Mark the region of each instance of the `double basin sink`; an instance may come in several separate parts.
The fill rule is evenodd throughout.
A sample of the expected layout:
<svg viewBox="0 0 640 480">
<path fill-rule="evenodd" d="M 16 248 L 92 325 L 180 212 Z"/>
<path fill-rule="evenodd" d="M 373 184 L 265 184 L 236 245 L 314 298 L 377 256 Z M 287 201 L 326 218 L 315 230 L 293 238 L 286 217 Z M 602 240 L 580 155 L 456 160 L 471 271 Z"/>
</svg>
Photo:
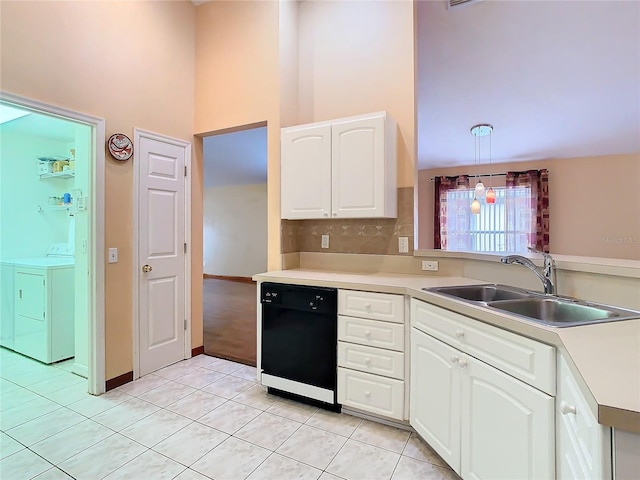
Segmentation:
<svg viewBox="0 0 640 480">
<path fill-rule="evenodd" d="M 532 292 L 514 287 L 495 284 L 452 286 L 445 287 L 423 288 L 427 291 L 455 298 L 473 304 L 485 306 L 535 322 L 554 327 L 564 327 L 625 320 L 636 318 L 640 318 L 640 312 L 581 300 L 572 298 Z"/>
</svg>

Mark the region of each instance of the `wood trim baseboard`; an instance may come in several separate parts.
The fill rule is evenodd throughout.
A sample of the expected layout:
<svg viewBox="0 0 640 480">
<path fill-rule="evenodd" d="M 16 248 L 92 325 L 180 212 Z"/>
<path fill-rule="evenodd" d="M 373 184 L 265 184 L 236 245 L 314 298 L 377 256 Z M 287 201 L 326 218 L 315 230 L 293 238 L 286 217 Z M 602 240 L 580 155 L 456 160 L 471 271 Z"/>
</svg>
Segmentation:
<svg viewBox="0 0 640 480">
<path fill-rule="evenodd" d="M 256 283 L 251 277 L 235 276 L 225 276 L 219 275 L 203 274 L 203 278 L 207 278 L 220 280 L 235 281 L 233 282 L 248 283 L 254 284 Z"/>
<path fill-rule="evenodd" d="M 193 348 L 191 353 L 193 358 L 194 357 L 198 355 L 203 354 L 204 354 L 205 350 L 204 349 L 204 345 L 201 346 Z"/>
<path fill-rule="evenodd" d="M 133 381 L 133 370 L 124 374 L 118 376 L 114 378 L 107 380 L 105 384 L 105 391 L 109 391 L 132 381 Z"/>
</svg>

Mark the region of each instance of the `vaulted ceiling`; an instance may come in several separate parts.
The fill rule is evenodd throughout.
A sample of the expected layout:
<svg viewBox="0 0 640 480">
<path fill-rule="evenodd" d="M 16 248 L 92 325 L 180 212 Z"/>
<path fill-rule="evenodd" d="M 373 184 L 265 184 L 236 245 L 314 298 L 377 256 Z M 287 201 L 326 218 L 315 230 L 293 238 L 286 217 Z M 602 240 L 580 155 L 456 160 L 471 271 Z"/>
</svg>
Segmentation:
<svg viewBox="0 0 640 480">
<path fill-rule="evenodd" d="M 493 162 L 497 162 L 634 153 L 640 152 L 640 1 L 482 1 L 447 10 L 447 1 L 418 1 L 417 68 L 417 119 L 418 156 L 420 168 L 474 164 L 474 139 L 469 130 L 474 124 L 488 123 L 494 126 L 491 142 Z M 481 145 L 481 162 L 488 161 L 488 138 Z"/>
</svg>

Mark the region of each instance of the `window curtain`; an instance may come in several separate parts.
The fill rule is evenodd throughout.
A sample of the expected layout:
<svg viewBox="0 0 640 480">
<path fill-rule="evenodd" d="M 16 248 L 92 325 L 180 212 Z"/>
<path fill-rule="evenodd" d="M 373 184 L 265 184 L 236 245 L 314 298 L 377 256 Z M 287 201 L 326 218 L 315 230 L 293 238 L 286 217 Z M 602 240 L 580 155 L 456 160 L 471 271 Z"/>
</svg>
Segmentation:
<svg viewBox="0 0 640 480">
<path fill-rule="evenodd" d="M 507 172 L 506 177 L 506 251 L 526 251 L 526 247 L 530 246 L 541 252 L 549 252 L 549 204 L 548 169 L 517 172 Z"/>
<path fill-rule="evenodd" d="M 469 177 L 466 175 L 446 177 L 446 176 L 435 177 L 434 182 L 435 203 L 434 206 L 434 249 L 448 249 L 449 237 L 447 230 L 447 217 L 449 210 L 447 203 L 447 191 L 452 190 L 469 188 Z M 469 208 L 468 201 L 467 208 Z"/>
</svg>

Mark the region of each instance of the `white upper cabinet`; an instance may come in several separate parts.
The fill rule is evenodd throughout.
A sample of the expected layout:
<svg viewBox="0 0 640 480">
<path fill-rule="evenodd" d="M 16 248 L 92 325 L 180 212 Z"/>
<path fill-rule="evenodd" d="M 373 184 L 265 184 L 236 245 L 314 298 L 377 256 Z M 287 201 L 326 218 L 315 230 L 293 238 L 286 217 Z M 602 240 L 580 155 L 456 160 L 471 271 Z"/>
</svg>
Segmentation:
<svg viewBox="0 0 640 480">
<path fill-rule="evenodd" d="M 281 142 L 281 217 L 287 219 L 350 218 L 392 218 L 397 216 L 396 145 L 397 124 L 385 111 L 371 114 L 325 122 L 291 127 L 282 129 Z"/>
</svg>

